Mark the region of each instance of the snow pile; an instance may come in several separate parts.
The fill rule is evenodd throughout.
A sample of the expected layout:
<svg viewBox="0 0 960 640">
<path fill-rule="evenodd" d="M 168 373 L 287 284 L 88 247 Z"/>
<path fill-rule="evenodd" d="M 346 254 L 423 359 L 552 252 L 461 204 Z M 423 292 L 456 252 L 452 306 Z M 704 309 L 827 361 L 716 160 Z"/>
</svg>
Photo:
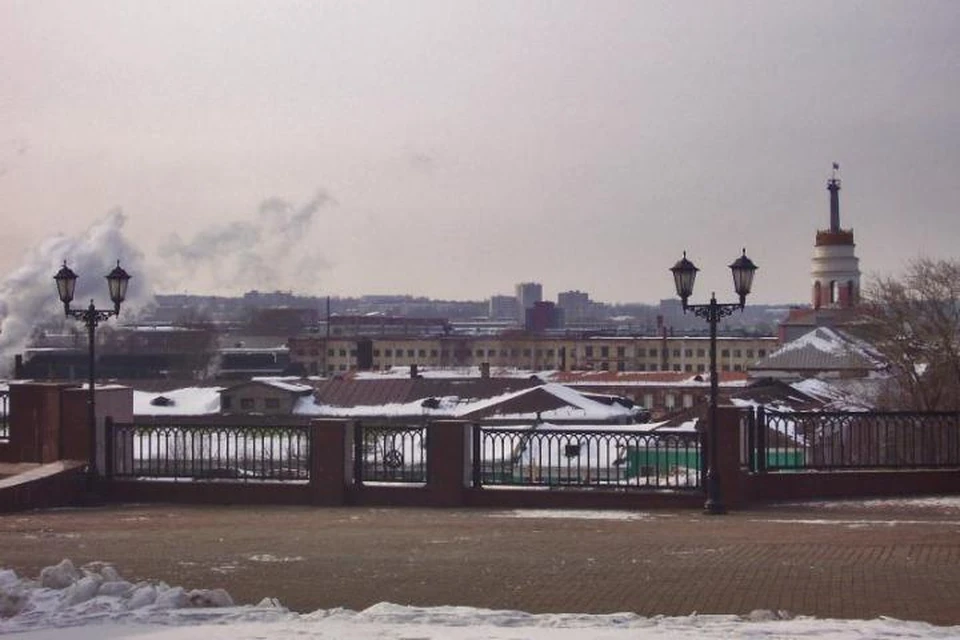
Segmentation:
<svg viewBox="0 0 960 640">
<path fill-rule="evenodd" d="M 939 627 L 925 623 L 883 618 L 871 620 L 826 620 L 797 616 L 785 611 L 756 610 L 746 615 L 701 615 L 644 617 L 629 612 L 598 615 L 567 613 L 539 614 L 458 606 L 420 607 L 380 603 L 358 612 L 337 608 L 301 615 L 282 608 L 276 600 L 266 599 L 256 606 L 234 606 L 229 595 L 220 589 L 188 591 L 160 583 L 133 583 L 123 580 L 113 567 L 105 563 L 90 563 L 78 569 L 67 559 L 57 565 L 45 568 L 37 580 L 22 579 L 11 570 L 0 570 L 0 634 L 13 633 L 22 640 L 103 640 L 141 636 L 157 640 L 237 640 L 261 638 L 292 640 L 347 638 L 358 640 L 413 638 L 424 640 L 578 640 L 585 637 L 609 640 L 642 640 L 650 638 L 724 638 L 737 637 L 770 638 L 797 637 L 849 639 L 867 637 L 951 638 L 960 635 L 960 627 Z"/>
<path fill-rule="evenodd" d="M 58 564 L 44 568 L 36 580 L 21 578 L 12 570 L 0 570 L 0 634 L 47 627 L 61 627 L 106 620 L 135 622 L 169 620 L 180 610 L 192 610 L 191 614 L 179 616 L 196 622 L 210 618 L 209 610 L 216 609 L 222 614 L 227 611 L 236 619 L 253 607 L 235 607 L 231 597 L 224 589 L 201 589 L 187 590 L 181 587 L 172 587 L 160 582 L 129 582 L 121 577 L 113 566 L 98 561 L 78 568 L 67 558 Z M 274 601 L 264 601 L 257 607 L 286 612 Z"/>
</svg>

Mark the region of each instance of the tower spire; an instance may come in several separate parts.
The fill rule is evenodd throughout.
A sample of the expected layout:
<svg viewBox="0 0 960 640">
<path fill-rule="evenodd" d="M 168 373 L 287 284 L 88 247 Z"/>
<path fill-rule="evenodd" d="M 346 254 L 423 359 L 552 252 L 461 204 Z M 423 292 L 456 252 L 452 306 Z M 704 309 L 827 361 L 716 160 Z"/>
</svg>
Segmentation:
<svg viewBox="0 0 960 640">
<path fill-rule="evenodd" d="M 839 163 L 833 162 L 833 171 L 831 177 L 828 181 L 827 188 L 830 193 L 830 231 L 835 232 L 840 231 L 840 216 L 839 193 L 841 182 L 839 178 Z"/>
</svg>

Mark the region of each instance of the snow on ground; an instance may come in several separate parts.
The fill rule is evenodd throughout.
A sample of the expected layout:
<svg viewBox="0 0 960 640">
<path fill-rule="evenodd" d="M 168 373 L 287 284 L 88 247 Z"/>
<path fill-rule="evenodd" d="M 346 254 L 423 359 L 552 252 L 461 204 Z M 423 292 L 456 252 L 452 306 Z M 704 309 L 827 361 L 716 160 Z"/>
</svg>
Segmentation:
<svg viewBox="0 0 960 640">
<path fill-rule="evenodd" d="M 110 565 L 95 562 L 78 569 L 67 560 L 43 570 L 37 579 L 25 579 L 8 570 L 0 570 L 0 633 L 13 640 L 97 640 L 134 637 L 146 640 L 256 640 L 264 638 L 283 640 L 339 639 L 496 640 L 571 640 L 585 638 L 601 640 L 641 640 L 649 638 L 773 638 L 796 637 L 847 639 L 908 637 L 919 638 L 948 638 L 960 636 L 960 627 L 942 627 L 887 618 L 868 620 L 840 620 L 793 617 L 789 613 L 759 610 L 747 616 L 721 615 L 656 616 L 649 618 L 627 613 L 602 615 L 560 614 L 533 614 L 462 607 L 415 607 L 381 603 L 359 612 L 342 609 L 321 610 L 305 615 L 286 610 L 276 600 L 266 599 L 256 606 L 235 606 L 224 590 L 186 590 L 161 583 L 128 583 Z"/>
<path fill-rule="evenodd" d="M 837 500 L 817 500 L 794 503 L 784 502 L 778 505 L 782 507 L 800 506 L 831 510 L 844 509 L 869 509 L 901 508 L 934 510 L 940 512 L 949 512 L 960 511 L 960 496 L 954 495 L 935 496 L 865 499 Z"/>
</svg>

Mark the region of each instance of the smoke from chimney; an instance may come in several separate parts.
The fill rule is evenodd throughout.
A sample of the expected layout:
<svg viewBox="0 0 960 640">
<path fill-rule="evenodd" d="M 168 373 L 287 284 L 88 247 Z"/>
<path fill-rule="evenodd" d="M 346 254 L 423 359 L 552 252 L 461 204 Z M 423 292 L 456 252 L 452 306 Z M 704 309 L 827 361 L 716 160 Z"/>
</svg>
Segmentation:
<svg viewBox="0 0 960 640">
<path fill-rule="evenodd" d="M 78 236 L 71 237 L 59 235 L 50 238 L 28 251 L 22 266 L 0 280 L 0 375 L 8 376 L 14 363 L 14 355 L 25 348 L 35 326 L 64 318 L 53 277 L 65 260 L 78 277 L 73 307 L 86 307 L 92 298 L 97 308 L 112 308 L 105 277 L 118 260 L 132 277 L 121 312 L 120 319 L 136 317 L 137 311 L 153 301 L 153 292 L 142 254 L 121 233 L 127 217 L 119 208 L 109 213 Z"/>
<path fill-rule="evenodd" d="M 186 283 L 197 282 L 203 287 L 221 293 L 240 293 L 256 289 L 269 291 L 285 288 L 308 290 L 315 288 L 317 271 L 329 268 L 329 264 L 320 256 L 316 244 L 309 239 L 317 212 L 324 207 L 336 205 L 336 200 L 326 191 L 320 188 L 311 200 L 301 205 L 296 205 L 280 198 L 269 198 L 261 203 L 253 220 L 236 221 L 210 226 L 197 232 L 191 240 L 185 241 L 176 233 L 172 233 L 161 249 L 163 261 L 162 287 L 169 290 L 183 290 Z"/>
</svg>

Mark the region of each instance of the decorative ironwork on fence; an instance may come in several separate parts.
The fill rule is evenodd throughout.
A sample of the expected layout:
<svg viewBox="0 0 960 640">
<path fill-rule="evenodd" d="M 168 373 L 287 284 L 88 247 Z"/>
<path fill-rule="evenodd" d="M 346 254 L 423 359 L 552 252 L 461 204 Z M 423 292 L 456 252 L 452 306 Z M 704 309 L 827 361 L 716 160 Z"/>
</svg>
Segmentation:
<svg viewBox="0 0 960 640">
<path fill-rule="evenodd" d="M 0 390 L 0 440 L 9 440 L 9 391 L 5 390 Z"/>
<path fill-rule="evenodd" d="M 427 483 L 427 428 L 422 425 L 401 425 L 367 424 L 356 422 L 354 426 L 354 477 L 357 484 L 373 482 L 406 483 Z"/>
<path fill-rule="evenodd" d="M 885 469 L 960 468 L 960 412 L 778 412 L 760 407 L 748 431 L 748 447 L 751 451 L 749 466 L 752 471 Z"/>
<path fill-rule="evenodd" d="M 311 428 L 305 425 L 266 426 L 210 424 L 124 424 L 107 422 L 107 475 L 114 478 L 175 479 L 209 480 L 216 479 L 231 479 L 239 481 L 306 481 L 310 479 Z"/>
<path fill-rule="evenodd" d="M 697 489 L 701 487 L 701 470 L 703 466 L 703 452 L 700 433 L 692 432 L 643 432 L 624 429 L 597 430 L 557 428 L 543 429 L 534 427 L 516 428 L 474 426 L 473 434 L 473 472 L 474 486 L 569 487 L 619 489 Z"/>
</svg>

